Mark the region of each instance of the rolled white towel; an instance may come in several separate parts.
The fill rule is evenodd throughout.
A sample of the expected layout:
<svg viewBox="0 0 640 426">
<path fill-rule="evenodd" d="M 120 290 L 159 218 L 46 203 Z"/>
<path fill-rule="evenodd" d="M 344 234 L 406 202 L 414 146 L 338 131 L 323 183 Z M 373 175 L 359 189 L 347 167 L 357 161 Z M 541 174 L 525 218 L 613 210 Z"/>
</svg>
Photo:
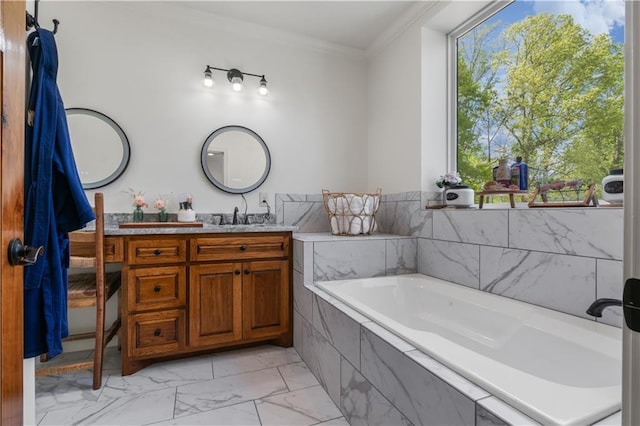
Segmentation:
<svg viewBox="0 0 640 426">
<path fill-rule="evenodd" d="M 335 214 L 337 210 L 337 203 L 336 198 L 332 197 L 327 197 L 326 202 L 327 209 L 328 209 L 330 213 Z"/>
<path fill-rule="evenodd" d="M 372 216 L 362 216 L 362 233 L 366 234 L 370 233 L 374 230 L 371 229 L 373 218 Z"/>
<path fill-rule="evenodd" d="M 364 200 L 362 196 L 360 196 L 352 195 L 349 201 L 350 214 L 351 213 L 355 215 L 359 215 L 363 213 L 364 205 Z"/>
<path fill-rule="evenodd" d="M 339 197 L 335 198 L 336 207 L 336 211 L 334 211 L 338 214 L 343 214 L 348 212 L 349 211 L 349 207 L 348 200 L 344 197 Z"/>
<path fill-rule="evenodd" d="M 374 196 L 369 195 L 365 195 L 364 198 L 364 206 L 363 213 L 368 215 L 372 215 L 375 211 L 376 201 Z"/>
<path fill-rule="evenodd" d="M 337 235 L 341 233 L 340 226 L 340 218 L 337 216 L 332 215 L 331 217 L 330 215 L 330 225 L 332 234 Z"/>
<path fill-rule="evenodd" d="M 351 216 L 347 216 L 349 223 L 348 233 L 351 235 L 358 235 L 362 233 L 363 231 L 363 221 L 362 216 L 354 215 L 349 215 Z"/>
</svg>

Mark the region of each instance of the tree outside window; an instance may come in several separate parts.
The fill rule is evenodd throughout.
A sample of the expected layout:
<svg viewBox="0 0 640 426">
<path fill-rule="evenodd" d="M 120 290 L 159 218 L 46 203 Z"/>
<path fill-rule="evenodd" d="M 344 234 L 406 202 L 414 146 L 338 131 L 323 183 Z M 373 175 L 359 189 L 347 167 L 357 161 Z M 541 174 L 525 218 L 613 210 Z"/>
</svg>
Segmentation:
<svg viewBox="0 0 640 426">
<path fill-rule="evenodd" d="M 610 24 L 616 31 L 594 33 L 577 22 L 571 14 L 542 12 L 515 19 L 510 8 L 519 6 L 517 1 L 457 39 L 457 168 L 464 182 L 480 190 L 486 181 L 492 180 L 492 169 L 502 157 L 514 162 L 518 155 L 529 165 L 530 188 L 557 180 L 581 179 L 586 183 L 600 183 L 612 168 L 623 167 L 623 44 L 619 20 Z"/>
</svg>

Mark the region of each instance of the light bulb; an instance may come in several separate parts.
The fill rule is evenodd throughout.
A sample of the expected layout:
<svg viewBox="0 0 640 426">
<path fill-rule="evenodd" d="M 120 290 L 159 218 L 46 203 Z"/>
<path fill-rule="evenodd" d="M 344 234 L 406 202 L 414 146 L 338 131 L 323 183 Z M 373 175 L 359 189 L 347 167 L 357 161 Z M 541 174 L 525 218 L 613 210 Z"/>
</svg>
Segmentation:
<svg viewBox="0 0 640 426">
<path fill-rule="evenodd" d="M 242 79 L 236 77 L 232 79 L 232 87 L 234 91 L 240 91 L 244 88 L 243 87 Z"/>
<path fill-rule="evenodd" d="M 210 66 L 207 66 L 204 73 L 205 77 L 204 78 L 203 83 L 205 87 L 211 87 L 215 84 L 214 83 L 212 76 L 212 71 Z"/>
<path fill-rule="evenodd" d="M 267 83 L 265 77 L 263 76 L 260 81 L 259 94 L 263 96 L 264 96 L 268 95 L 269 91 L 267 87 Z"/>
<path fill-rule="evenodd" d="M 232 85 L 232 89 L 235 91 L 241 91 L 243 88 L 243 76 L 242 72 L 237 69 L 230 69 L 227 73 L 227 77 L 229 81 Z"/>
</svg>

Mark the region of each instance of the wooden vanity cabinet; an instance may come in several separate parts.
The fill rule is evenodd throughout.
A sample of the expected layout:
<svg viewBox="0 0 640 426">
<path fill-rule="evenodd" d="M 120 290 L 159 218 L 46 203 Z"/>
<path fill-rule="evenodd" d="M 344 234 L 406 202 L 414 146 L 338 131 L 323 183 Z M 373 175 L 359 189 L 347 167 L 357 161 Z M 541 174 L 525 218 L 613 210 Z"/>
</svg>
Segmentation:
<svg viewBox="0 0 640 426">
<path fill-rule="evenodd" d="M 124 326 L 121 333 L 123 375 L 130 374 L 156 360 L 207 350 L 267 341 L 284 346 L 292 346 L 291 255 L 291 233 L 284 232 L 252 234 L 208 234 L 132 236 L 126 238 L 123 268 L 123 297 L 121 311 Z"/>
</svg>

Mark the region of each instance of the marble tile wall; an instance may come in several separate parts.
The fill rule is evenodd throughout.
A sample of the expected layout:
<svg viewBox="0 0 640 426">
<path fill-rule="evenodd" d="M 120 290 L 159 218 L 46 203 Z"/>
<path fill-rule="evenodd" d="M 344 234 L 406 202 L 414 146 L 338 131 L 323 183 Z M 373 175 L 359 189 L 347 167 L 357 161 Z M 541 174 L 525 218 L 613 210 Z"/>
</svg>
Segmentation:
<svg viewBox="0 0 640 426">
<path fill-rule="evenodd" d="M 616 208 L 518 209 L 426 210 L 422 206 L 429 203 L 433 194 L 414 192 L 384 194 L 377 214 L 378 232 L 415 238 L 415 243 L 403 240 L 366 243 L 354 240 L 335 249 L 333 244 L 318 243 L 314 248 L 318 261 L 305 283 L 320 279 L 339 279 L 364 276 L 392 275 L 416 271 L 460 284 L 590 319 L 584 312 L 591 302 L 600 297 L 622 298 L 622 262 L 623 210 Z M 329 232 L 321 194 L 276 194 L 277 224 L 296 225 L 302 233 Z M 612 307 L 604 310 L 602 322 L 622 327 L 621 308 Z M 411 252 L 415 246 L 417 253 L 416 261 Z"/>
<path fill-rule="evenodd" d="M 391 234 L 411 236 L 419 236 L 427 223 L 420 215 L 423 194 L 417 191 L 397 194 L 383 194 L 380 206 L 376 215 L 376 219 L 379 232 Z M 284 225 L 298 226 L 298 232 L 307 233 L 329 232 L 329 222 L 323 204 L 322 194 L 301 194 L 279 193 L 275 195 L 276 223 Z M 432 227 L 428 226 L 430 232 Z"/>
<path fill-rule="evenodd" d="M 294 283 L 297 275 L 303 284 L 311 284 L 315 281 L 322 281 L 414 273 L 417 269 L 417 241 L 411 237 L 378 233 L 368 236 L 333 236 L 327 233 L 297 233 L 294 237 L 293 247 L 294 257 Z"/>
<path fill-rule="evenodd" d="M 599 297 L 622 298 L 622 265 L 623 209 L 574 208 L 570 209 L 524 209 L 495 210 L 432 210 L 424 214 L 431 216 L 432 237 L 418 236 L 418 272 L 504 296 L 590 319 L 585 312 L 590 303 Z M 621 327 L 622 317 L 620 308 L 614 307 L 605 310 L 602 322 Z"/>
<path fill-rule="evenodd" d="M 461 425 L 492 424 L 536 424 L 535 422 L 421 352 L 412 346 L 309 283 L 305 284 L 303 277 L 313 274 L 304 270 L 309 263 L 304 258 L 294 262 L 294 283 L 294 347 L 351 425 L 372 425 L 449 424 Z M 295 253 L 302 256 L 314 256 L 314 252 L 299 245 Z M 486 399 L 495 400 L 493 404 L 478 405 Z"/>
</svg>

